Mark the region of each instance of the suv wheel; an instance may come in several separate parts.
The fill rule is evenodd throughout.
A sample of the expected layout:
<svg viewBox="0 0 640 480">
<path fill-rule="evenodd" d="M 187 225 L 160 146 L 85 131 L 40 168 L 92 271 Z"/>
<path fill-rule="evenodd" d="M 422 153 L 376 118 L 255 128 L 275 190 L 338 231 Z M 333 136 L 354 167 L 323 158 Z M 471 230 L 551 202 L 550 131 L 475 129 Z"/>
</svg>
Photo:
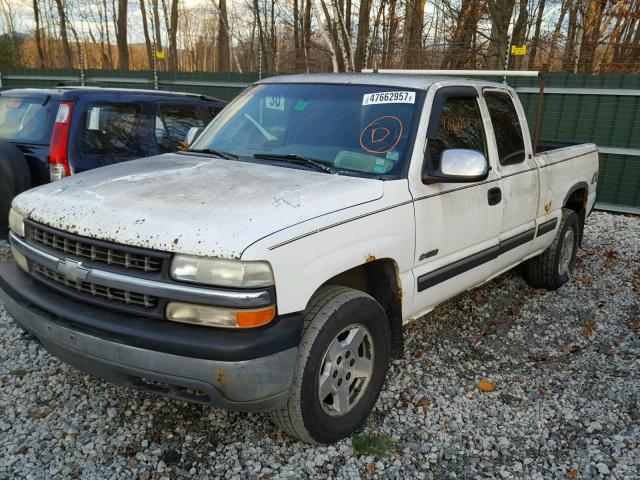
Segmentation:
<svg viewBox="0 0 640 480">
<path fill-rule="evenodd" d="M 305 325 L 287 406 L 270 413 L 280 428 L 305 441 L 312 443 L 331 443 L 349 435 L 362 426 L 376 402 L 384 381 L 390 358 L 390 332 L 386 314 L 378 302 L 367 294 L 350 288 L 338 286 L 328 286 L 320 289 L 311 300 L 305 316 Z"/>
</svg>

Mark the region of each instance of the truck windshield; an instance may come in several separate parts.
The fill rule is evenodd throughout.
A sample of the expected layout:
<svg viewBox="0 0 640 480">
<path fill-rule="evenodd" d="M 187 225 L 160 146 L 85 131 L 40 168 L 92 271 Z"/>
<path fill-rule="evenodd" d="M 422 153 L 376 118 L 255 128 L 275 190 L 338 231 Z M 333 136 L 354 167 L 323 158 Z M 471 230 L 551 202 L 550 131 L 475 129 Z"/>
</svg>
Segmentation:
<svg viewBox="0 0 640 480">
<path fill-rule="evenodd" d="M 349 173 L 368 177 L 395 176 L 401 172 L 402 166 L 410 152 L 411 138 L 415 114 L 422 99 L 420 92 L 406 88 L 369 85 L 301 84 L 261 84 L 247 90 L 220 113 L 192 146 L 193 150 L 211 150 L 228 153 L 242 157 L 247 156 L 276 160 L 280 157 L 297 158 L 304 157 L 327 165 L 333 171 Z"/>
<path fill-rule="evenodd" d="M 29 144 L 49 144 L 51 130 L 54 113 L 50 101 L 47 105 L 43 105 L 42 99 L 17 97 L 0 97 L 0 139 Z"/>
</svg>

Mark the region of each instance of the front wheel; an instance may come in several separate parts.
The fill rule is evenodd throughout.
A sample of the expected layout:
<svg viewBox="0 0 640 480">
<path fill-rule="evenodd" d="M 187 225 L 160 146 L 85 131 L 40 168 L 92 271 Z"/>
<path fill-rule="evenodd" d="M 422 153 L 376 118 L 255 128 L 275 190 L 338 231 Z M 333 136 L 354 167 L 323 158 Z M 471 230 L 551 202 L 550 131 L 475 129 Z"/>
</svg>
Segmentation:
<svg viewBox="0 0 640 480">
<path fill-rule="evenodd" d="M 527 261 L 525 265 L 526 276 L 529 283 L 536 288 L 545 288 L 551 290 L 555 290 L 570 280 L 576 261 L 580 235 L 580 223 L 578 215 L 572 210 L 564 208 L 562 212 L 562 217 L 553 242 L 549 248 L 540 255 Z"/>
<path fill-rule="evenodd" d="M 363 425 L 376 402 L 384 381 L 390 358 L 390 329 L 385 312 L 376 300 L 364 293 L 350 288 L 338 286 L 327 286 L 320 289 L 311 300 L 305 316 L 305 327 L 287 405 L 271 413 L 272 418 L 280 428 L 309 443 L 331 443 L 348 436 Z"/>
</svg>

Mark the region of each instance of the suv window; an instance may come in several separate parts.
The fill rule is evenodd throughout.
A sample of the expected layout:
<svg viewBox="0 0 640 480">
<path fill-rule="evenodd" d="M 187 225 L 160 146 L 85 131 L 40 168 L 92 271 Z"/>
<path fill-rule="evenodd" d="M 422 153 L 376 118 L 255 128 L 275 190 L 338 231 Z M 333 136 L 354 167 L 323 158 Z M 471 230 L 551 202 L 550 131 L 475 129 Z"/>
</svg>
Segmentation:
<svg viewBox="0 0 640 480">
<path fill-rule="evenodd" d="M 478 151 L 486 155 L 486 145 L 482 117 L 476 97 L 451 97 L 446 100 L 441 113 L 437 138 L 428 140 L 428 146 L 432 164 L 435 168 L 439 165 L 442 153 L 448 149 L 466 149 Z"/>
<path fill-rule="evenodd" d="M 53 122 L 58 104 L 56 101 L 49 102 L 45 107 L 41 98 L 2 97 L 0 100 L 0 138 L 16 142 L 35 144 L 48 144 Z"/>
<path fill-rule="evenodd" d="M 96 104 L 87 106 L 85 110 L 80 138 L 80 147 L 82 152 L 86 154 L 105 155 L 141 155 L 138 138 L 138 130 L 142 121 L 141 106 L 129 104 Z"/>
<path fill-rule="evenodd" d="M 189 129 L 193 127 L 204 127 L 205 123 L 201 118 L 198 106 L 176 105 L 165 105 L 159 107 L 155 125 L 155 134 L 157 143 L 161 151 L 168 152 L 176 150 L 184 140 Z"/>
<path fill-rule="evenodd" d="M 501 165 L 509 165 L 523 162 L 525 158 L 525 148 L 521 125 L 514 105 L 510 95 L 502 92 L 489 91 L 484 93 L 484 97 L 488 108 L 496 140 L 499 157 L 499 161 Z"/>
</svg>

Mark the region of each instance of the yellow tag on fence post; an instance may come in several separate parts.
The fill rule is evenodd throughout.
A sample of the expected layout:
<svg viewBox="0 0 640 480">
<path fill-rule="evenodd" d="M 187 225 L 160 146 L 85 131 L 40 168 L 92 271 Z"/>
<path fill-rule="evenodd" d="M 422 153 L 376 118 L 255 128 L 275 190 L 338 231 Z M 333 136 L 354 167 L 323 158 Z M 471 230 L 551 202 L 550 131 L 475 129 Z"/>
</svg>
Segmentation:
<svg viewBox="0 0 640 480">
<path fill-rule="evenodd" d="M 156 51 L 156 58 L 159 59 L 164 59 L 165 57 L 165 52 L 163 51 Z"/>
<path fill-rule="evenodd" d="M 515 45 L 511 45 L 511 54 L 515 56 L 524 56 L 526 53 L 526 45 L 519 46 Z"/>
</svg>

